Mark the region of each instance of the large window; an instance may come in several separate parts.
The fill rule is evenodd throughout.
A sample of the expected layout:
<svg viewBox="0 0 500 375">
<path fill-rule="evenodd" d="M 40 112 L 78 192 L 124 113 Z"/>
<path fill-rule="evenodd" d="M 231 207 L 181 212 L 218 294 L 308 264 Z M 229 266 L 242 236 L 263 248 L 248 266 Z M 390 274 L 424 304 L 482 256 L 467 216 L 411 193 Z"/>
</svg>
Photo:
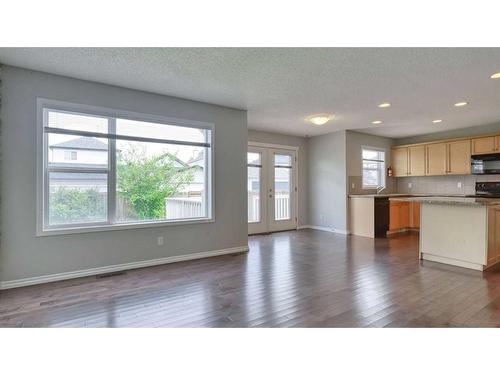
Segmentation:
<svg viewBox="0 0 500 375">
<path fill-rule="evenodd" d="M 84 108 L 80 111 L 71 104 L 69 108 L 59 105 L 42 105 L 40 109 L 43 120 L 42 146 L 43 154 L 43 170 L 41 174 L 41 209 L 42 231 L 66 230 L 96 227 L 121 227 L 128 224 L 165 224 L 175 222 L 198 221 L 212 218 L 211 180 L 212 128 L 210 124 L 177 122 L 133 114 L 134 118 Z"/>
<path fill-rule="evenodd" d="M 385 187 L 385 152 L 380 150 L 375 149 L 363 148 L 362 151 L 362 180 L 363 188 L 372 189 L 381 187 Z"/>
</svg>

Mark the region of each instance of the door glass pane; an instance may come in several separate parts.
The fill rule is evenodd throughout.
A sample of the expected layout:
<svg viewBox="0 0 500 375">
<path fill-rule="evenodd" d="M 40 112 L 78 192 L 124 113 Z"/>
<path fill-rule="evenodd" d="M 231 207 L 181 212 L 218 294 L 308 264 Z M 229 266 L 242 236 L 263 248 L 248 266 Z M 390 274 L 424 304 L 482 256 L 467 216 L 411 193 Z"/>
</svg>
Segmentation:
<svg viewBox="0 0 500 375">
<path fill-rule="evenodd" d="M 291 216 L 291 181 L 292 171 L 291 167 L 292 159 L 291 155 L 286 155 L 274 154 L 274 181 L 275 215 L 275 220 L 290 220 Z"/>
<path fill-rule="evenodd" d="M 248 179 L 247 183 L 248 199 L 248 223 L 253 223 L 260 222 L 260 195 L 261 173 L 261 154 L 249 152 L 247 156 L 248 163 L 249 165 L 247 169 L 248 171 L 247 177 Z"/>
<path fill-rule="evenodd" d="M 252 152 L 248 152 L 247 155 L 247 162 L 248 164 L 257 165 L 261 165 L 261 155 L 260 153 Z"/>
</svg>

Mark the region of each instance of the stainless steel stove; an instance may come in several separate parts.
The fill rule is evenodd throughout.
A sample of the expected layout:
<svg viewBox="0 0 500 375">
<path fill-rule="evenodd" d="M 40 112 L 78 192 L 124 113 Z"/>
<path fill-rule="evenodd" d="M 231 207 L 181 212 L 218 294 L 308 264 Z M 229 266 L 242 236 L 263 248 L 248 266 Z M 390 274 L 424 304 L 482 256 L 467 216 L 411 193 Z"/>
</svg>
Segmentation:
<svg viewBox="0 0 500 375">
<path fill-rule="evenodd" d="M 500 198 L 500 181 L 493 181 L 491 182 L 476 182 L 475 189 L 475 194 L 473 195 L 468 195 L 468 197 L 475 197 L 496 198 Z"/>
</svg>

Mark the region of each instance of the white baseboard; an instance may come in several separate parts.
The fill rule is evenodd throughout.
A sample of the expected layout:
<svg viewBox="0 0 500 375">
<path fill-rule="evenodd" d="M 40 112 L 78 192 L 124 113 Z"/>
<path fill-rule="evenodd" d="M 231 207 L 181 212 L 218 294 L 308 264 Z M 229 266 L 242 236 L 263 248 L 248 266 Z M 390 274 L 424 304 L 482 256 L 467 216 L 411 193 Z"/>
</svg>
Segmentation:
<svg viewBox="0 0 500 375">
<path fill-rule="evenodd" d="M 248 246 L 236 247 L 189 254 L 134 262 L 122 264 L 87 269 L 54 274 L 0 282 L 0 289 L 8 289 L 63 280 L 109 273 L 139 268 L 183 261 L 205 258 L 236 253 L 244 252 L 248 251 Z"/>
<path fill-rule="evenodd" d="M 303 225 L 296 228 L 299 230 L 304 229 L 313 229 L 317 230 L 330 232 L 333 233 L 347 235 L 351 233 L 349 231 L 333 228 L 320 226 L 308 225 Z"/>
</svg>

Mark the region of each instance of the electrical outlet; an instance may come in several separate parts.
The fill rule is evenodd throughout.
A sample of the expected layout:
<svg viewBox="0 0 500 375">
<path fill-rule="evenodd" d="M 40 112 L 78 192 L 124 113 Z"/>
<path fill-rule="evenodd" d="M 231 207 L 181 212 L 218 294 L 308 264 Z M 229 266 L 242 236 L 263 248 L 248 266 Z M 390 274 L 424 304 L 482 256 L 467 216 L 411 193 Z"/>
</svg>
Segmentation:
<svg viewBox="0 0 500 375">
<path fill-rule="evenodd" d="M 159 236 L 158 238 L 157 236 L 157 245 L 159 246 L 163 246 L 164 244 L 164 238 L 163 236 Z"/>
<path fill-rule="evenodd" d="M 462 182 L 458 182 L 457 185 L 458 188 L 462 188 Z"/>
<path fill-rule="evenodd" d="M 352 183 L 351 186 L 352 189 L 355 189 L 355 183 Z"/>
<path fill-rule="evenodd" d="M 410 181 L 408 184 L 408 188 L 411 189 L 412 188 L 412 184 Z"/>
</svg>

